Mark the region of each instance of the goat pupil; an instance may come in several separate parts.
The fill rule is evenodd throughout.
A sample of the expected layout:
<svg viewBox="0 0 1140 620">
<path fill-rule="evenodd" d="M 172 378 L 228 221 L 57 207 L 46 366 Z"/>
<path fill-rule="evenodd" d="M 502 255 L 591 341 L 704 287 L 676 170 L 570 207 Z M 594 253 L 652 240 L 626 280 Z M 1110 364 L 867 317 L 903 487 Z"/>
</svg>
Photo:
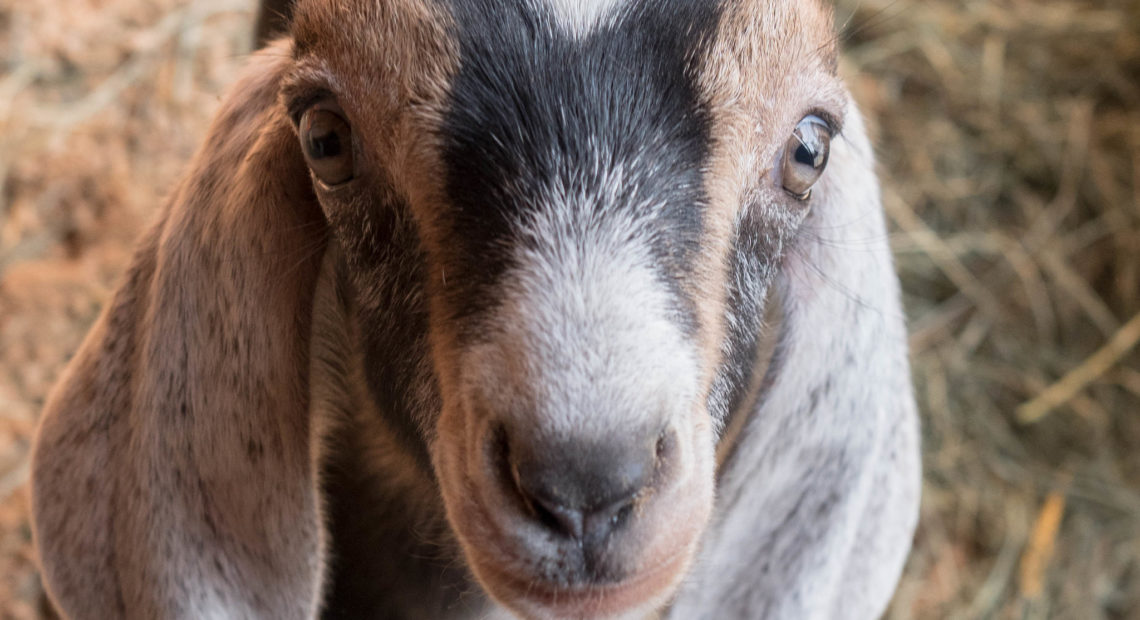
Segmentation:
<svg viewBox="0 0 1140 620">
<path fill-rule="evenodd" d="M 806 144 L 801 143 L 796 149 L 794 157 L 796 162 L 815 168 L 817 166 L 816 155 Z"/>
<path fill-rule="evenodd" d="M 322 135 L 311 134 L 310 139 L 310 155 L 315 159 L 320 159 L 338 156 L 341 152 L 341 146 L 339 136 L 334 132 L 331 131 Z"/>
</svg>

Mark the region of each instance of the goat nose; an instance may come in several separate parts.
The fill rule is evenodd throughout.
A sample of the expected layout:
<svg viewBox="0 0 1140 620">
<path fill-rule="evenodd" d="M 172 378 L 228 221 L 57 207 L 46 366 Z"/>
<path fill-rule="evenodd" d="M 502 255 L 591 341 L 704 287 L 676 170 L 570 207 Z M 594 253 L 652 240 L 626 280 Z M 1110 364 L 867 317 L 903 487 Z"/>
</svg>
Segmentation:
<svg viewBox="0 0 1140 620">
<path fill-rule="evenodd" d="M 566 442 L 556 445 L 523 441 L 518 438 L 512 438 L 507 441 L 508 461 L 513 485 L 530 515 L 550 530 L 588 545 L 600 544 L 613 531 L 621 527 L 629 517 L 636 501 L 650 486 L 671 443 L 668 439 L 610 441 L 603 443 Z"/>
</svg>

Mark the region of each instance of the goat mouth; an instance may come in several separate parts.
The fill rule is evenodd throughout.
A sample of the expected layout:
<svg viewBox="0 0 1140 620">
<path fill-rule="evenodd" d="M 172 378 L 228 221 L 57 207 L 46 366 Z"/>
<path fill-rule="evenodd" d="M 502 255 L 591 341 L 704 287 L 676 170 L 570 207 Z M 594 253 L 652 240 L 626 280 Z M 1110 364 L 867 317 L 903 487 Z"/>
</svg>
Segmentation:
<svg viewBox="0 0 1140 620">
<path fill-rule="evenodd" d="M 462 535 L 465 527 L 458 528 L 470 567 L 491 596 L 523 617 L 598 618 L 621 616 L 635 610 L 659 605 L 673 591 L 688 567 L 695 546 L 691 540 L 663 553 L 652 554 L 638 569 L 621 571 L 608 579 L 572 583 L 536 573 L 533 569 L 538 558 L 511 544 L 511 536 L 502 523 L 490 514 L 493 510 L 477 497 L 469 497 L 466 505 L 468 510 L 465 520 L 469 527 L 475 521 L 482 535 L 471 537 Z"/>
<path fill-rule="evenodd" d="M 492 563 L 481 565 L 478 572 L 491 588 L 492 594 L 504 604 L 526 617 L 594 618 L 620 616 L 636 609 L 650 607 L 660 603 L 671 593 L 687 565 L 689 553 L 680 550 L 669 555 L 664 561 L 635 572 L 619 582 L 575 585 L 559 585 L 532 576 L 526 577 Z"/>
</svg>

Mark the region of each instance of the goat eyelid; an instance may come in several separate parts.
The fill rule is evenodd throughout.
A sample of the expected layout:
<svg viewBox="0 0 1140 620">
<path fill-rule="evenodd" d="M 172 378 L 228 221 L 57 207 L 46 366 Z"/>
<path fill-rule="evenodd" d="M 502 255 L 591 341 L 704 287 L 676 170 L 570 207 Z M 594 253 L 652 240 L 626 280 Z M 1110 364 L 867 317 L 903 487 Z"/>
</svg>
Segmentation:
<svg viewBox="0 0 1140 620">
<path fill-rule="evenodd" d="M 844 119 L 842 115 L 833 113 L 821 107 L 814 107 L 807 110 L 801 117 L 801 119 L 811 116 L 815 116 L 821 120 L 827 125 L 833 139 L 839 136 L 842 132 Z"/>
<path fill-rule="evenodd" d="M 312 88 L 286 93 L 286 110 L 289 117 L 295 126 L 299 126 L 301 120 L 305 112 L 314 107 L 321 106 L 343 117 L 344 113 L 337 102 L 336 96 L 329 90 L 325 88 Z"/>
</svg>

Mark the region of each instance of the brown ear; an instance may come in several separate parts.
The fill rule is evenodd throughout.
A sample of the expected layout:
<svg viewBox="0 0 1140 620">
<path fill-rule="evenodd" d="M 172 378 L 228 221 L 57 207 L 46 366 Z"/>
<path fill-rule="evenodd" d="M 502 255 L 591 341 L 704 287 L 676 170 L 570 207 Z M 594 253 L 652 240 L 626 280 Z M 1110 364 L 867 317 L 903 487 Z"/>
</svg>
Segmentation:
<svg viewBox="0 0 1140 620">
<path fill-rule="evenodd" d="M 140 245 L 126 279 L 76 355 L 46 406 L 33 460 L 33 521 L 46 589 L 66 616 L 93 618 L 309 617 L 315 613 L 319 592 L 322 547 L 318 500 L 309 454 L 308 345 L 312 299 L 327 232 L 294 132 L 278 100 L 278 82 L 291 63 L 289 45 L 283 42 L 257 55 L 229 94 L 189 172 Z"/>
</svg>

